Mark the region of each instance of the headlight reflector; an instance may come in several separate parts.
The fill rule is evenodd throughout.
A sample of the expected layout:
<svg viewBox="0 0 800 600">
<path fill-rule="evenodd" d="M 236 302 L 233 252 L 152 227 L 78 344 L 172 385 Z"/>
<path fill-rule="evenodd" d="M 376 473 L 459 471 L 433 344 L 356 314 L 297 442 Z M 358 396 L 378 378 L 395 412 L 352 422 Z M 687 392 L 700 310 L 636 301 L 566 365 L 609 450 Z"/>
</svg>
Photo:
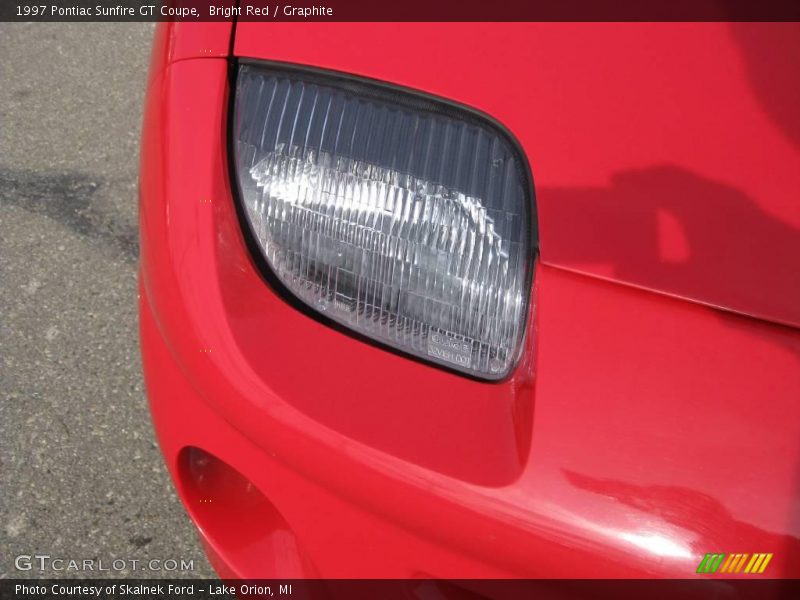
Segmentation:
<svg viewBox="0 0 800 600">
<path fill-rule="evenodd" d="M 240 194 L 248 224 L 272 271 L 289 291 L 314 309 L 357 332 L 405 352 L 486 379 L 501 379 L 511 371 L 519 355 L 527 315 L 533 256 L 533 219 L 527 172 L 521 157 L 503 133 L 469 112 L 403 92 L 387 91 L 373 85 L 243 65 L 238 74 L 234 120 L 234 152 Z"/>
</svg>

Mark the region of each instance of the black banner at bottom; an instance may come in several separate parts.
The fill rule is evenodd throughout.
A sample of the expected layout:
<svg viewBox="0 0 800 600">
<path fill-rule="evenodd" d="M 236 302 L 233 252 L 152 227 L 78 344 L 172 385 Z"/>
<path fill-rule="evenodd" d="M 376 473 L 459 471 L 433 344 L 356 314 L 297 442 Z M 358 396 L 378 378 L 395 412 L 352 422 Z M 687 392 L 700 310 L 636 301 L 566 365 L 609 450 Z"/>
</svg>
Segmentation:
<svg viewBox="0 0 800 600">
<path fill-rule="evenodd" d="M 211 599 L 230 600 L 234 598 L 312 600 L 340 599 L 345 600 L 468 600 L 492 599 L 505 600 L 596 599 L 600 600 L 681 598 L 726 600 L 745 599 L 767 600 L 800 597 L 800 580 L 741 579 L 642 580 L 447 580 L 418 578 L 386 580 L 235 580 L 229 581 L 202 579 L 161 580 L 157 579 L 0 579 L 0 599 L 36 600 L 42 598 L 68 600 L 106 599 L 147 600 Z"/>
</svg>

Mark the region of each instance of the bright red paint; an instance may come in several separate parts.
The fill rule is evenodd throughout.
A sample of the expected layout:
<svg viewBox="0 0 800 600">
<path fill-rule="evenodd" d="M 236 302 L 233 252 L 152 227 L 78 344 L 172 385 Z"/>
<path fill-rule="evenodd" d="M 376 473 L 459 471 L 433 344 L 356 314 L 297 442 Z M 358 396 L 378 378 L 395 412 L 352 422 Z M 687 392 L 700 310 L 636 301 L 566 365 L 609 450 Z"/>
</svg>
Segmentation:
<svg viewBox="0 0 800 600">
<path fill-rule="evenodd" d="M 796 48 L 780 26 L 668 25 L 238 24 L 235 54 L 342 70 L 416 88 L 479 108 L 504 123 L 520 141 L 532 165 L 537 191 L 543 262 L 537 267 L 527 352 L 510 380 L 497 384 L 476 382 L 384 351 L 328 328 L 291 308 L 262 280 L 247 252 L 233 205 L 226 157 L 227 61 L 200 53 L 198 47 L 228 48 L 230 30 L 203 24 L 162 26 L 157 36 L 144 125 L 141 179 L 141 332 L 145 374 L 156 428 L 168 466 L 220 572 L 242 576 L 467 577 L 517 576 L 594 577 L 692 576 L 705 552 L 773 552 L 772 576 L 800 576 L 800 522 L 797 517 L 800 451 L 800 336 L 796 329 L 669 297 L 675 295 L 782 322 L 800 324 L 798 163 L 796 113 L 785 108 L 798 89 L 794 71 L 766 81 L 771 100 L 750 89 L 744 65 L 774 57 L 773 36 Z M 236 477 L 214 459 L 189 461 L 186 447 L 197 447 L 242 473 Z"/>
<path fill-rule="evenodd" d="M 313 65 L 402 84 L 479 108 L 505 124 L 518 137 L 532 165 L 540 216 L 542 259 L 549 264 L 618 280 L 793 325 L 800 325 L 800 140 L 800 76 L 800 24 L 657 23 L 653 24 L 409 23 L 281 23 L 268 27 L 248 21 L 237 26 L 236 55 Z M 664 228 L 663 219 L 672 219 L 676 227 Z"/>
</svg>

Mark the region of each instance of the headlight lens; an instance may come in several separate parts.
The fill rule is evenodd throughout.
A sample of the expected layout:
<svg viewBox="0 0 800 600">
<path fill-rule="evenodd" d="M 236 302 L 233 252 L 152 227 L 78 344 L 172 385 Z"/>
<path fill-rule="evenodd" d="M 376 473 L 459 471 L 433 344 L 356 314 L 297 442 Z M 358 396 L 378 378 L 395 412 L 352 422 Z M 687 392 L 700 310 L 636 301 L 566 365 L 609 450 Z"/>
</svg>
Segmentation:
<svg viewBox="0 0 800 600">
<path fill-rule="evenodd" d="M 357 332 L 405 352 L 486 379 L 501 379 L 511 371 L 521 350 L 528 307 L 533 254 L 532 208 L 526 169 L 518 152 L 499 130 L 470 112 L 409 94 L 339 79 L 242 65 L 238 74 L 234 123 L 234 148 L 240 195 L 251 230 L 275 276 L 291 292 L 314 309 Z"/>
</svg>

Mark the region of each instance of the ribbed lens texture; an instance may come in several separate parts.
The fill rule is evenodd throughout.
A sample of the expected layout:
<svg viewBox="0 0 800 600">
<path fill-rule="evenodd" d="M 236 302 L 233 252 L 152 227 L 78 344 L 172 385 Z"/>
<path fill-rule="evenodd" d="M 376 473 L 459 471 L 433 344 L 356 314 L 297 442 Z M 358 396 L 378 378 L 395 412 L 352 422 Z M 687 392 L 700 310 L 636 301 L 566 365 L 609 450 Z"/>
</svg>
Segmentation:
<svg viewBox="0 0 800 600">
<path fill-rule="evenodd" d="M 235 147 L 240 189 L 247 217 L 271 269 L 288 289 L 313 308 L 356 331 L 404 351 L 480 377 L 495 379 L 505 376 L 514 365 L 521 344 L 528 302 L 530 268 L 530 216 L 524 171 L 510 145 L 493 130 L 471 119 L 462 120 L 404 101 L 403 96 L 384 96 L 251 67 L 242 67 L 238 78 L 235 121 Z"/>
</svg>

